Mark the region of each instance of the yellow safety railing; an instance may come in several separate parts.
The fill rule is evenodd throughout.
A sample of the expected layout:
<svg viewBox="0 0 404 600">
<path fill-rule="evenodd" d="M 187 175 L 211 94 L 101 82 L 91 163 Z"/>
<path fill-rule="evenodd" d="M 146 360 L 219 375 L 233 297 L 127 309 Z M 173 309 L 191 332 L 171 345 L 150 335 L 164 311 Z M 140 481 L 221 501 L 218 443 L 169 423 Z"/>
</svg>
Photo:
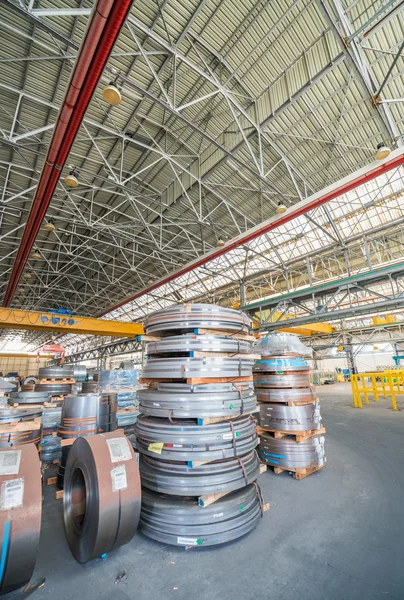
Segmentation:
<svg viewBox="0 0 404 600">
<path fill-rule="evenodd" d="M 396 395 L 400 394 L 404 394 L 404 369 L 395 369 L 377 372 L 352 374 L 351 381 L 354 405 L 355 408 L 363 408 L 361 395 L 363 394 L 366 405 L 369 404 L 369 395 L 372 395 L 375 402 L 379 401 L 381 394 L 385 399 L 390 395 L 393 409 L 398 411 L 396 399 Z"/>
</svg>

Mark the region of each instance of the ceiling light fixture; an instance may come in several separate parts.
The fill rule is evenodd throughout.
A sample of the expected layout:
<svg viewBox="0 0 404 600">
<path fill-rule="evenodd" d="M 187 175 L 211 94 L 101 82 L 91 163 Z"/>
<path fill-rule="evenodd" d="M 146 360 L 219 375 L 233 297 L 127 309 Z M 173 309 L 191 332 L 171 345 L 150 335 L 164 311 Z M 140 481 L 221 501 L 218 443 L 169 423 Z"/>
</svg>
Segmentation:
<svg viewBox="0 0 404 600">
<path fill-rule="evenodd" d="M 287 208 L 283 201 L 280 201 L 278 204 L 278 205 L 275 212 L 277 213 L 275 214 L 282 214 L 286 212 Z"/>
<path fill-rule="evenodd" d="M 75 170 L 73 168 L 65 178 L 64 181 L 66 185 L 72 188 L 76 188 L 79 184 L 78 178 L 77 178 Z"/>
<path fill-rule="evenodd" d="M 218 239 L 216 243 L 216 247 L 223 247 L 225 245 L 225 241 L 221 239 Z"/>
<path fill-rule="evenodd" d="M 118 105 L 121 103 L 122 95 L 116 84 L 116 81 L 111 81 L 103 90 L 103 97 L 104 101 L 111 105 Z"/>
<path fill-rule="evenodd" d="M 31 258 L 37 260 L 41 259 L 41 256 L 38 250 L 34 248 L 34 252 L 31 254 Z"/>
<path fill-rule="evenodd" d="M 56 228 L 52 220 L 48 220 L 50 221 L 44 225 L 44 229 L 48 231 L 53 232 L 57 229 Z"/>
<path fill-rule="evenodd" d="M 27 273 L 22 276 L 26 279 L 31 279 L 32 277 L 32 275 L 28 273 Z"/>
<path fill-rule="evenodd" d="M 391 153 L 391 149 L 383 143 L 379 143 L 377 146 L 377 151 L 375 156 L 376 160 L 382 160 L 388 157 Z"/>
</svg>

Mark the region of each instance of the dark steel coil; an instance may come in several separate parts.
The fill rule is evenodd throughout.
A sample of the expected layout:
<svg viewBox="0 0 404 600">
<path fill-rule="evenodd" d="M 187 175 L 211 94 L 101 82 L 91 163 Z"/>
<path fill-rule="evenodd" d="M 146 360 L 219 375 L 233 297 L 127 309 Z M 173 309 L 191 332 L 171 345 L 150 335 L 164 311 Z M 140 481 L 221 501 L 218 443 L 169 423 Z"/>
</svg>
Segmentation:
<svg viewBox="0 0 404 600">
<path fill-rule="evenodd" d="M 223 421 L 208 425 L 198 426 L 195 422 L 184 420 L 172 423 L 168 420 L 155 417 L 149 417 L 140 415 L 137 419 L 135 427 L 136 441 L 137 448 L 140 452 L 149 456 L 155 456 L 159 454 L 161 459 L 172 461 L 220 460 L 237 456 L 244 456 L 252 451 L 257 446 L 257 436 L 254 422 L 250 416 L 241 416 L 229 421 Z M 150 444 L 163 443 L 163 447 L 158 449 L 158 453 Z"/>
<path fill-rule="evenodd" d="M 0 409 L 0 424 L 9 425 L 9 431 L 0 431 L 0 448 L 4 448 L 19 445 L 24 445 L 32 443 L 38 445 L 42 438 L 42 425 L 34 422 L 34 419 L 42 416 L 42 410 L 22 410 Z M 32 431 L 31 429 L 24 431 L 14 430 L 14 425 L 20 422 L 27 422 L 27 427 L 32 420 Z"/>
<path fill-rule="evenodd" d="M 42 417 L 42 409 L 40 408 L 38 409 L 28 409 L 24 410 L 14 409 L 0 409 L 0 423 L 15 423 L 30 420 L 37 418 Z"/>
<path fill-rule="evenodd" d="M 108 552 L 131 541 L 136 532 L 140 516 L 141 500 L 141 486 L 138 466 L 132 447 L 122 432 L 113 432 L 85 438 L 78 438 L 72 446 L 66 464 L 63 502 L 65 529 L 68 543 L 73 555 L 78 562 L 83 563 L 99 557 Z"/>
<path fill-rule="evenodd" d="M 69 378 L 73 378 L 74 373 L 74 369 L 73 365 L 65 366 L 55 366 L 43 367 L 38 369 L 38 373 L 39 379 L 50 378 L 58 379 Z"/>
<path fill-rule="evenodd" d="M 254 367 L 254 372 L 276 373 L 280 374 L 290 372 L 295 372 L 310 371 L 310 367 L 308 363 L 300 357 L 284 357 L 274 356 L 270 358 L 256 360 Z"/>
<path fill-rule="evenodd" d="M 289 372 L 284 374 L 264 373 L 254 373 L 253 378 L 255 388 L 306 388 L 310 386 L 310 372 Z"/>
<path fill-rule="evenodd" d="M 139 529 L 143 534 L 155 540 L 165 543 L 180 546 L 210 546 L 232 541 L 251 531 L 258 523 L 262 515 L 262 502 L 261 493 L 258 485 L 251 484 L 244 488 L 231 492 L 205 508 L 201 508 L 195 498 L 166 496 L 143 489 L 142 498 L 142 508 Z"/>
<path fill-rule="evenodd" d="M 226 417 L 252 412 L 256 407 L 256 396 L 251 388 L 237 390 L 230 384 L 217 384 L 198 386 L 192 386 L 185 384 L 160 383 L 158 389 L 142 389 L 137 391 L 137 398 L 140 404 L 139 409 L 142 414 L 159 417 L 181 418 Z"/>
<path fill-rule="evenodd" d="M 245 358 L 216 358 L 212 357 L 206 358 L 178 357 L 173 358 L 154 358 L 147 361 L 142 371 L 142 377 L 147 378 L 155 378 L 159 379 L 168 378 L 183 379 L 195 377 L 200 378 L 233 377 L 244 377 L 252 375 L 253 360 Z"/>
<path fill-rule="evenodd" d="M 84 365 L 77 364 L 73 365 L 73 378 L 74 378 L 76 382 L 83 383 L 85 382 L 87 375 L 87 369 L 85 365 Z"/>
<path fill-rule="evenodd" d="M 325 439 L 323 435 L 317 435 L 297 443 L 293 438 L 287 437 L 276 439 L 268 433 L 264 432 L 260 434 L 260 443 L 258 449 L 258 453 L 261 459 L 273 466 L 288 468 L 323 466 L 325 458 Z"/>
<path fill-rule="evenodd" d="M 266 402 L 275 403 L 298 402 L 314 402 L 316 398 L 315 393 L 315 388 L 312 386 L 305 388 L 304 387 L 295 389 L 291 388 L 257 388 L 256 391 L 257 401 L 261 403 L 268 403 Z"/>
<path fill-rule="evenodd" d="M 303 431 L 319 429 L 321 420 L 320 411 L 320 405 L 317 401 L 313 403 L 299 406 L 290 406 L 279 404 L 261 404 L 258 419 L 259 425 L 263 428 L 272 430 L 289 431 Z"/>
<path fill-rule="evenodd" d="M 11 392 L 8 400 L 9 404 L 41 404 L 50 401 L 50 397 L 49 393 L 41 391 L 21 391 L 19 392 Z"/>
<path fill-rule="evenodd" d="M 191 468 L 184 463 L 161 461 L 158 457 L 154 458 L 142 455 L 139 463 L 142 482 L 142 486 L 159 493 L 186 496 L 197 496 L 227 492 L 242 488 L 256 480 L 259 474 L 260 465 L 257 453 L 253 451 L 241 460 L 236 458 L 213 462 Z"/>
<path fill-rule="evenodd" d="M 39 383 L 35 384 L 35 392 L 47 392 L 51 396 L 58 396 L 63 395 L 70 394 L 72 389 L 72 384 L 64 383 L 51 382 L 47 383 Z"/>
<path fill-rule="evenodd" d="M 69 454 L 70 451 L 72 447 L 71 445 L 67 446 L 62 446 L 61 451 L 61 460 L 58 468 L 57 475 L 57 480 L 56 484 L 58 488 L 63 489 L 64 485 L 64 478 L 67 461 Z"/>
<path fill-rule="evenodd" d="M 26 585 L 30 580 L 34 570 L 39 543 L 42 505 L 41 469 L 37 449 L 33 444 L 7 449 L 0 449 L 0 596 Z"/>
<path fill-rule="evenodd" d="M 238 340 L 234 338 L 222 336 L 186 334 L 187 335 L 173 336 L 167 337 L 160 340 L 148 343 L 146 347 L 146 353 L 150 355 L 171 353 L 182 353 L 195 351 L 212 352 L 243 353 L 247 353 L 251 352 L 251 345 L 248 341 Z"/>
<path fill-rule="evenodd" d="M 98 393 L 94 394 L 67 395 L 64 400 L 62 411 L 61 423 L 58 428 L 58 435 L 64 438 L 72 438 L 117 430 L 117 394 Z"/>
<path fill-rule="evenodd" d="M 224 331 L 235 332 L 248 332 L 251 326 L 251 319 L 239 311 L 214 305 L 206 304 L 184 304 L 180 305 L 175 305 L 158 311 L 150 315 L 146 321 L 145 328 L 147 334 L 155 332 L 168 331 L 188 331 L 197 328 L 215 329 Z"/>
</svg>

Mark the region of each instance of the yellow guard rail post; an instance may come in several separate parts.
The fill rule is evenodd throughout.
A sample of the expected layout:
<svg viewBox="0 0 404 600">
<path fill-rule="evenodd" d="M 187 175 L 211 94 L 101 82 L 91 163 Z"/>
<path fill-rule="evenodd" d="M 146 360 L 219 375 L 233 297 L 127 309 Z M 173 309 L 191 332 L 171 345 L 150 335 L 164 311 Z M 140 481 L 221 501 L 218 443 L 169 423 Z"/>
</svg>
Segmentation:
<svg viewBox="0 0 404 600">
<path fill-rule="evenodd" d="M 351 384 L 353 396 L 354 408 L 363 408 L 361 395 L 363 394 L 365 403 L 369 405 L 369 395 L 372 394 L 374 402 L 378 402 L 380 393 L 385 399 L 389 395 L 391 399 L 393 410 L 397 411 L 396 394 L 404 393 L 404 370 L 394 370 L 390 371 L 385 371 L 366 373 L 351 374 Z"/>
</svg>

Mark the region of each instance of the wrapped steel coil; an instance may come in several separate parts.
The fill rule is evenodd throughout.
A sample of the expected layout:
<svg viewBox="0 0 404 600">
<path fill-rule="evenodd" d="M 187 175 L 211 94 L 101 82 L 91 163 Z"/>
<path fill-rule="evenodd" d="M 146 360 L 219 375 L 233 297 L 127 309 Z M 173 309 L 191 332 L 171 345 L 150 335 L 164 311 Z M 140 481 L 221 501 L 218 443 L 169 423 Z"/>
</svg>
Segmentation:
<svg viewBox="0 0 404 600">
<path fill-rule="evenodd" d="M 157 457 L 142 456 L 140 462 L 140 471 L 143 486 L 153 491 L 171 495 L 190 496 L 197 496 L 227 492 L 244 487 L 256 480 L 259 474 L 260 465 L 257 453 L 253 451 L 242 459 L 236 458 L 208 463 L 191 468 L 184 463 L 162 461 Z"/>
<path fill-rule="evenodd" d="M 5 408 L 7 409 L 0 409 L 0 423 L 14 423 L 32 420 L 36 418 L 42 417 L 42 409 L 28 409 L 24 410 L 14 409 L 16 410 Z"/>
<path fill-rule="evenodd" d="M 194 422 L 186 420 L 172 423 L 168 420 L 155 417 L 139 416 L 135 426 L 136 442 L 137 448 L 140 452 L 149 456 L 155 456 L 159 453 L 161 460 L 176 461 L 207 460 L 211 461 L 249 454 L 256 446 L 258 441 L 254 422 L 250 416 L 241 416 L 231 420 L 207 425 L 199 426 Z"/>
<path fill-rule="evenodd" d="M 280 439 L 276 439 L 268 433 L 262 433 L 260 436 L 260 443 L 258 449 L 258 453 L 261 459 L 272 466 L 277 466 L 287 468 L 312 467 L 324 465 L 325 455 L 325 439 L 323 435 L 317 435 L 297 443 L 292 437 L 285 437 Z"/>
<path fill-rule="evenodd" d="M 254 373 L 253 377 L 255 389 L 260 388 L 306 388 L 311 386 L 310 377 L 310 372 L 306 371 L 307 372 L 295 372 L 297 373 L 289 372 L 284 374 L 266 373 Z"/>
<path fill-rule="evenodd" d="M 251 352 L 251 345 L 248 341 L 238 340 L 234 338 L 221 336 L 209 335 L 205 335 L 185 334 L 187 335 L 174 336 L 163 338 L 157 341 L 149 342 L 146 347 L 146 352 L 148 355 L 182 353 L 195 351 L 212 352 L 243 353 L 247 353 Z"/>
<path fill-rule="evenodd" d="M 319 402 L 316 401 L 311 404 L 296 406 L 290 406 L 279 404 L 261 404 L 258 420 L 261 427 L 272 430 L 289 431 L 305 431 L 319 429 L 321 419 Z"/>
<path fill-rule="evenodd" d="M 0 596 L 26 585 L 30 581 L 35 565 L 39 542 L 41 520 L 42 500 L 41 471 L 37 449 L 34 445 L 30 444 L 25 446 L 8 449 L 0 449 Z"/>
<path fill-rule="evenodd" d="M 140 520 L 139 529 L 144 535 L 161 542 L 181 546 L 210 546 L 232 541 L 244 535 L 256 527 L 262 515 L 262 499 L 259 487 L 254 483 L 246 487 L 230 493 L 203 509 L 199 506 L 196 498 L 164 496 L 147 490 L 143 490 L 142 501 L 142 511 Z"/>
<path fill-rule="evenodd" d="M 132 448 L 122 432 L 112 432 L 77 439 L 71 448 L 66 466 L 63 503 L 65 528 L 68 543 L 73 555 L 78 562 L 85 563 L 131 541 L 136 532 L 139 520 L 141 504 L 141 489 L 138 465 Z"/>
<path fill-rule="evenodd" d="M 310 371 L 310 367 L 308 363 L 300 357 L 270 357 L 272 358 L 256 360 L 254 367 L 254 373 L 258 372 L 275 373 L 282 374 L 285 372 L 289 372 Z"/>
<path fill-rule="evenodd" d="M 207 384 L 194 386 L 186 384 L 160 383 L 157 389 L 143 389 L 136 392 L 140 404 L 139 409 L 142 414 L 159 417 L 174 418 L 180 418 L 227 417 L 254 411 L 256 407 L 256 397 L 251 387 L 245 390 L 237 389 L 231 384 Z"/>
<path fill-rule="evenodd" d="M 47 392 L 51 396 L 59 396 L 63 395 L 70 394 L 72 390 L 72 384 L 66 383 L 57 383 L 50 382 L 48 383 L 39 383 L 35 384 L 35 392 Z"/>
<path fill-rule="evenodd" d="M 183 304 L 181 305 L 175 305 L 165 309 L 160 310 L 150 315 L 145 324 L 145 329 L 147 334 L 163 331 L 188 331 L 197 328 L 215 329 L 224 331 L 248 333 L 251 326 L 251 319 L 242 313 L 232 309 L 224 308 L 220 306 L 207 304 Z"/>
<path fill-rule="evenodd" d="M 308 403 L 316 401 L 315 391 L 315 387 L 311 386 L 306 388 L 295 388 L 297 389 L 289 388 L 257 388 L 256 391 L 257 401 L 261 403 L 274 403 L 299 402 L 304 402 Z"/>
<path fill-rule="evenodd" d="M 8 400 L 9 404 L 41 404 L 50 401 L 50 397 L 49 393 L 40 391 L 21 391 L 19 392 L 11 392 Z"/>
<path fill-rule="evenodd" d="M 58 428 L 58 434 L 63 438 L 74 438 L 80 436 L 84 436 L 116 430 L 117 426 L 117 394 L 98 393 L 100 394 L 74 395 L 67 395 L 64 400 L 61 422 Z"/>
<path fill-rule="evenodd" d="M 195 377 L 205 378 L 228 377 L 246 377 L 252 375 L 253 360 L 245 358 L 216 358 L 212 357 L 206 358 L 176 357 L 174 358 L 158 358 L 150 359 L 143 368 L 142 373 L 142 377 L 148 379 L 156 378 L 159 379 L 170 378 L 183 379 Z"/>
</svg>

